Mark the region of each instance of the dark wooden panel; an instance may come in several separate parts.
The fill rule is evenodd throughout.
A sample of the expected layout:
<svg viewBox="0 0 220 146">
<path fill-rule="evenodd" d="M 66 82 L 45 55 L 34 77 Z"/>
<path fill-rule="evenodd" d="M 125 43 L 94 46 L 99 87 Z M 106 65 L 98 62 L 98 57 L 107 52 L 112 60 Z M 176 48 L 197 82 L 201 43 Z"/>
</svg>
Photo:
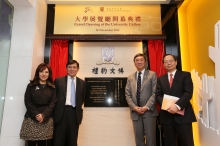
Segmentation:
<svg viewBox="0 0 220 146">
<path fill-rule="evenodd" d="M 120 40 L 128 40 L 126 41 L 135 40 L 155 40 L 160 39 L 164 40 L 166 39 L 166 35 L 86 35 L 88 34 L 80 35 L 75 35 L 67 34 L 65 35 L 61 34 L 63 35 L 57 34 L 51 34 L 53 35 L 49 35 L 49 39 L 54 39 L 73 40 L 75 41 L 80 40 L 86 40 L 90 41 L 92 40 L 96 41 L 98 40 L 102 41 L 109 40 L 115 41 Z"/>
<path fill-rule="evenodd" d="M 49 63 L 50 51 L 51 43 L 49 38 L 48 37 L 50 33 L 51 35 L 54 31 L 54 24 L 55 8 L 54 10 L 55 6 L 54 4 L 50 4 L 48 5 L 47 6 L 47 13 L 46 32 L 45 42 L 44 55 L 44 61 L 45 63 Z"/>
</svg>

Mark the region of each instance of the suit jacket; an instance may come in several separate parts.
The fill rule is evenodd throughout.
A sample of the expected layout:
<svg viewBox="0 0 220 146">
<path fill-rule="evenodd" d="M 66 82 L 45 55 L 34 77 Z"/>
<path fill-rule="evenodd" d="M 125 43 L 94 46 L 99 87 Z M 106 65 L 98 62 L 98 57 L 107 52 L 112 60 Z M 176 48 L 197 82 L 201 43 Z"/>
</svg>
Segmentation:
<svg viewBox="0 0 220 146">
<path fill-rule="evenodd" d="M 66 100 L 67 82 L 67 76 L 62 77 L 58 78 L 55 80 L 56 92 L 57 102 L 54 111 L 54 122 L 57 123 L 59 122 L 62 117 L 65 107 Z M 77 77 L 76 78 L 76 112 L 76 116 L 78 124 L 81 124 L 82 119 L 83 115 L 83 111 L 82 106 L 84 104 L 86 89 L 86 82 L 81 79 Z"/>
<path fill-rule="evenodd" d="M 148 111 L 143 114 L 143 116 L 147 117 L 148 116 L 157 116 L 158 114 L 158 112 L 155 103 L 156 101 L 155 96 L 156 84 L 157 80 L 156 73 L 152 71 L 145 69 L 141 86 L 140 97 L 140 106 L 146 106 L 150 109 Z M 134 107 L 137 106 L 136 90 L 137 86 L 137 72 L 135 72 L 135 73 L 129 76 L 127 80 L 126 88 L 125 89 L 125 93 L 126 99 L 131 111 L 131 118 L 132 120 L 136 120 L 139 118 L 139 114 L 137 112 L 133 111 Z"/>
<path fill-rule="evenodd" d="M 169 124 L 171 123 L 173 119 L 178 123 L 181 124 L 195 122 L 196 120 L 195 115 L 192 108 L 190 101 L 192 97 L 193 91 L 193 83 L 191 78 L 191 74 L 189 72 L 177 71 L 176 71 L 173 82 L 172 81 L 172 86 L 170 87 L 168 79 L 168 74 L 165 74 L 158 78 L 157 82 L 156 93 L 156 97 L 157 101 L 161 106 L 163 99 L 163 95 L 165 94 L 173 96 L 179 97 L 179 100 L 175 103 L 182 109 L 186 108 L 185 109 L 185 111 L 184 116 L 177 114 L 171 114 L 167 111 L 165 110 L 161 110 L 160 115 L 160 120 L 161 124 Z"/>
</svg>

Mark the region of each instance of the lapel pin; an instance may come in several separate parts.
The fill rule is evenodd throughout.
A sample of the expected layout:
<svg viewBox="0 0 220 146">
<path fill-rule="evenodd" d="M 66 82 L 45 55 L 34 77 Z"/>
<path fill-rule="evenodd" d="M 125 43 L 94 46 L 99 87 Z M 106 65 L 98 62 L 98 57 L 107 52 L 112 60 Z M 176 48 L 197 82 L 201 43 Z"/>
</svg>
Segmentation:
<svg viewBox="0 0 220 146">
<path fill-rule="evenodd" d="M 35 90 L 38 90 L 39 88 L 40 87 L 36 86 Z"/>
</svg>

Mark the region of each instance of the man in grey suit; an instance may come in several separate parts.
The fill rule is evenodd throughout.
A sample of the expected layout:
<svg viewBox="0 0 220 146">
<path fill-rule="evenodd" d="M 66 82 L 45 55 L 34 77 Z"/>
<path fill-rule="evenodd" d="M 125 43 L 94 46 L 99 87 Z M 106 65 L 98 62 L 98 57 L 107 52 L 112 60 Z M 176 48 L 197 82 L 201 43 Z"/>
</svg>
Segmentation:
<svg viewBox="0 0 220 146">
<path fill-rule="evenodd" d="M 55 81 L 56 91 L 57 102 L 54 111 L 54 146 L 77 146 L 78 130 L 79 126 L 81 123 L 83 116 L 83 111 L 82 106 L 84 102 L 86 90 L 86 86 L 85 81 L 77 77 L 76 76 L 76 75 L 79 70 L 79 63 L 75 60 L 70 60 L 66 65 L 67 75 L 56 79 Z"/>
<path fill-rule="evenodd" d="M 136 146 L 156 146 L 156 116 L 158 116 L 158 112 L 155 103 L 155 94 L 157 79 L 156 73 L 145 68 L 146 64 L 146 57 L 142 54 L 140 53 L 134 56 L 134 64 L 137 69 L 137 71 L 133 74 L 128 77 L 125 92 L 127 102 L 130 108 L 131 114 L 131 118 L 133 122 L 133 126 L 134 130 Z"/>
</svg>

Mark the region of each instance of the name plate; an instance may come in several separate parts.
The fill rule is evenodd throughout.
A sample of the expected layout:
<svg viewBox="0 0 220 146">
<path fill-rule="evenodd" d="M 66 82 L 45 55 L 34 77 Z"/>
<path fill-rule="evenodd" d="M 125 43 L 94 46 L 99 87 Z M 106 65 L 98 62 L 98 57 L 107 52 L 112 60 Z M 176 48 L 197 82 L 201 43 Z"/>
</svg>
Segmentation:
<svg viewBox="0 0 220 146">
<path fill-rule="evenodd" d="M 85 78 L 86 84 L 87 85 L 86 90 L 86 97 L 84 105 L 86 107 L 128 107 L 127 100 L 126 102 L 125 95 L 125 88 L 127 80 L 127 78 L 115 78 L 109 77 L 111 78 Z"/>
</svg>

